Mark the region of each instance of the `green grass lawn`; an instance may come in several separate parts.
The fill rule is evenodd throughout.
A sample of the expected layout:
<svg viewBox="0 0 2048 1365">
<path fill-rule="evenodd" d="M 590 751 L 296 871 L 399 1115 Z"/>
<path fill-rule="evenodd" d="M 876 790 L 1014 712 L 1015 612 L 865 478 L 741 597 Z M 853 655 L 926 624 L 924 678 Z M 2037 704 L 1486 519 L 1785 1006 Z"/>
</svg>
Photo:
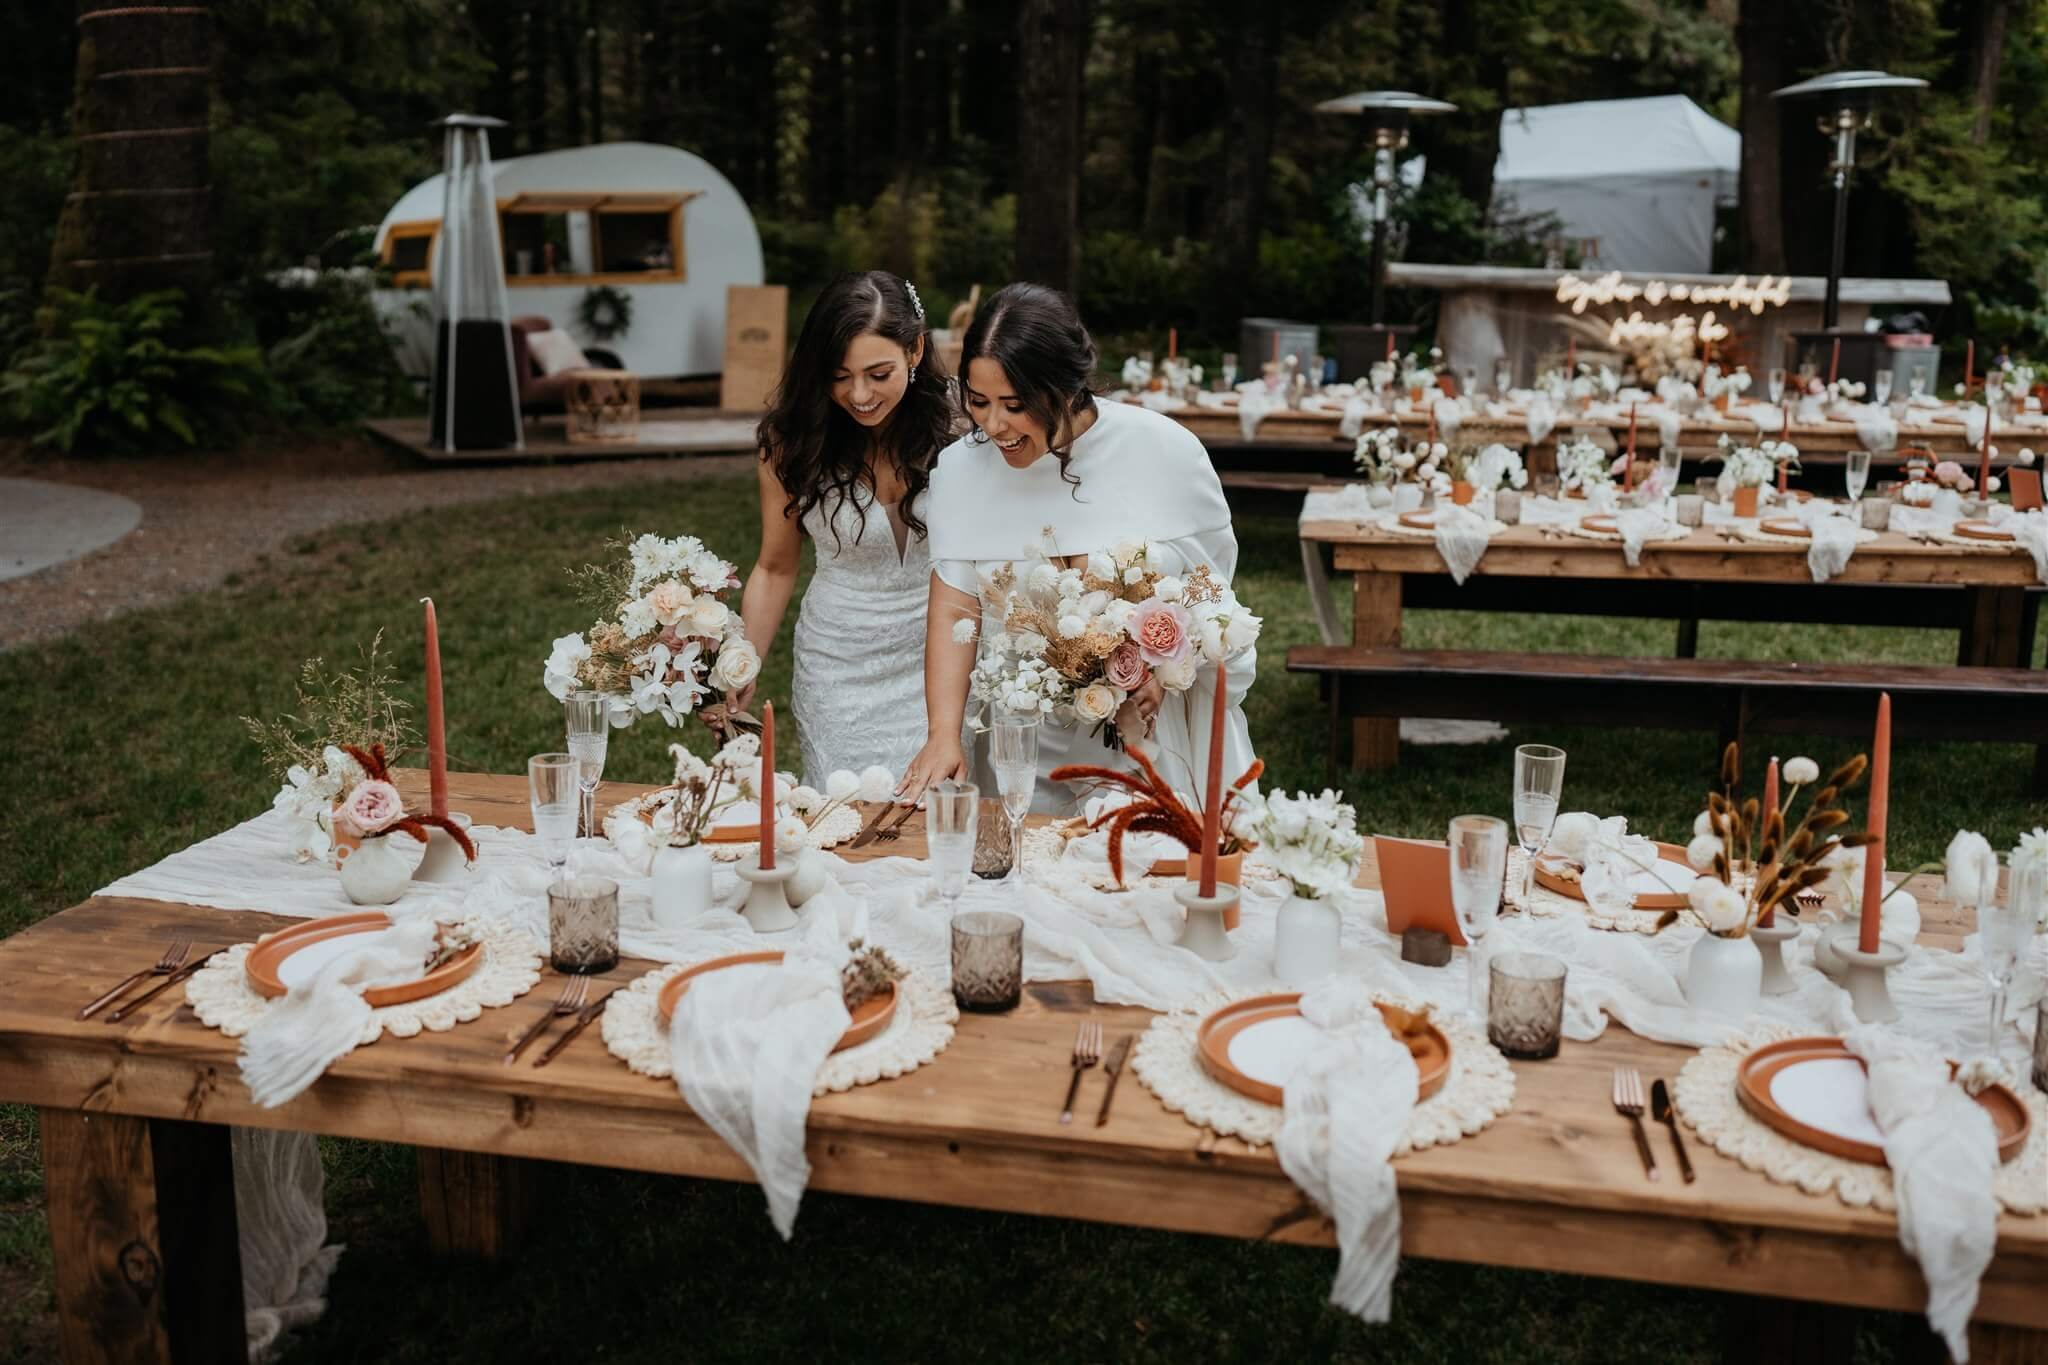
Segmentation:
<svg viewBox="0 0 2048 1365">
<path fill-rule="evenodd" d="M 349 1243 L 325 1322 L 293 1343 L 288 1361 L 521 1361 L 558 1342 L 577 1358 L 745 1360 L 885 1354 L 901 1359 L 1699 1361 L 1718 1356 L 1723 1296 L 1419 1262 L 1404 1267 L 1392 1324 L 1372 1330 L 1323 1306 L 1335 1260 L 1329 1253 L 817 1195 L 808 1198 L 793 1245 L 776 1241 L 753 1188 L 564 1168 L 546 1196 L 547 1239 L 507 1266 L 471 1267 L 430 1258 L 419 1237 L 409 1149 L 337 1141 L 328 1145 L 334 1236 Z M 405 677 L 419 676 L 419 596 L 430 591 L 440 608 L 454 766 L 508 772 L 561 738 L 560 708 L 540 688 L 540 665 L 552 637 L 585 624 L 565 572 L 622 529 L 695 532 L 746 568 L 758 526 L 751 480 L 717 479 L 492 504 L 321 533 L 221 588 L 0 657 L 0 788 L 15 792 L 0 830 L 0 933 L 10 933 L 85 897 L 111 879 L 264 809 L 274 788 L 236 718 L 284 711 L 302 658 L 349 659 L 381 627 Z M 1447 816 L 1466 809 L 1506 813 L 1512 744 L 1539 737 L 1570 749 L 1567 807 L 1627 813 L 1642 831 L 1671 839 L 1687 831 L 1716 758 L 1710 734 L 1527 727 L 1500 744 L 1406 750 L 1401 770 L 1349 782 L 1363 825 L 1390 834 L 1440 834 Z M 1314 638 L 1290 516 L 1245 516 L 1239 594 L 1267 620 L 1249 722 L 1275 782 L 1321 786 L 1325 727 L 1313 684 L 1285 674 L 1286 646 Z M 1935 857 L 1958 824 L 1981 829 L 2000 847 L 2048 817 L 2048 805 L 2025 794 L 2031 756 L 2019 747 L 1904 745 L 1895 754 L 1894 865 Z M 0 1338 L 18 1361 L 50 1353 L 48 1273 L 33 1112 L 0 1106 Z M 1670 622 L 1438 613 L 1410 617 L 1414 644 L 1666 654 Z M 1950 632 L 1704 624 L 1702 654 L 1937 663 L 1954 658 Z M 647 722 L 614 737 L 608 776 L 659 781 L 671 733 Z M 1859 1359 L 1890 1360 L 1907 1319 L 1871 1316 Z M 764 696 L 788 695 L 787 632 L 764 672 Z M 1851 746 L 1780 740 L 1780 753 L 1810 752 L 1827 767 Z"/>
</svg>

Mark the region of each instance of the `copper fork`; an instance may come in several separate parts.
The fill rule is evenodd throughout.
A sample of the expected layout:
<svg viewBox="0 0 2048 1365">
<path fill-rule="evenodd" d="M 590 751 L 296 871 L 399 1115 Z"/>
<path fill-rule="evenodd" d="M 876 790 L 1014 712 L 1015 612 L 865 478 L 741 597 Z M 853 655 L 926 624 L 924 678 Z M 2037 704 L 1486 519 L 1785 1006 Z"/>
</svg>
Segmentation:
<svg viewBox="0 0 2048 1365">
<path fill-rule="evenodd" d="M 1103 1034 L 1101 1023 L 1090 1020 L 1082 1022 L 1078 1027 L 1073 1049 L 1072 1076 L 1060 1118 L 1061 1124 L 1070 1124 L 1074 1105 L 1083 1071 L 1095 1065 L 1100 1060 Z"/>
<path fill-rule="evenodd" d="M 892 841 L 900 837 L 903 827 L 918 809 L 915 804 L 905 804 L 901 809 L 901 813 L 890 819 L 886 819 L 876 828 L 875 837 L 876 842 Z"/>
<path fill-rule="evenodd" d="M 80 1010 L 77 1017 L 82 1020 L 88 1018 L 150 975 L 167 976 L 182 966 L 191 948 L 191 940 L 180 938 L 172 941 L 155 965 L 136 972 Z"/>
<path fill-rule="evenodd" d="M 1613 1105 L 1618 1112 L 1630 1118 L 1636 1143 L 1647 1177 L 1654 1182 L 1660 1178 L 1660 1173 L 1641 1120 L 1645 1105 L 1644 1091 L 1639 1072 L 1634 1068 L 1615 1068 L 1613 1083 Z"/>
<path fill-rule="evenodd" d="M 568 980 L 551 1008 L 540 1015 L 517 1040 L 503 1058 L 503 1063 L 510 1066 L 527 1046 L 555 1018 L 575 1013 L 581 1009 L 586 1001 L 590 978 L 578 975 Z"/>
</svg>

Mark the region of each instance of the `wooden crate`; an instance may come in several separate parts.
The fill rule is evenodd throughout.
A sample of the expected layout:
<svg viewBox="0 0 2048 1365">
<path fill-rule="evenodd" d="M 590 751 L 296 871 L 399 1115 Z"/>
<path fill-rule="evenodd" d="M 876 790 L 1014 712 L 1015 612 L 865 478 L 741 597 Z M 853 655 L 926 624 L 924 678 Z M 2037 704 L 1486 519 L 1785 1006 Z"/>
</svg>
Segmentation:
<svg viewBox="0 0 2048 1365">
<path fill-rule="evenodd" d="M 723 368 L 719 407 L 729 411 L 763 411 L 781 377 L 786 355 L 788 291 L 784 285 L 741 286 L 728 286 Z"/>
</svg>

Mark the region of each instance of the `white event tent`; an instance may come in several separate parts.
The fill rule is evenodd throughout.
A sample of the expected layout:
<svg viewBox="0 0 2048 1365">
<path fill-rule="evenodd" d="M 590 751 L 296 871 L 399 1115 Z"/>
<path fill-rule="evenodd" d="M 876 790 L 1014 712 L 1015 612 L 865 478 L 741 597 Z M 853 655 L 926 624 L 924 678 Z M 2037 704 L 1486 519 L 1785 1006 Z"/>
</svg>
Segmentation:
<svg viewBox="0 0 2048 1365">
<path fill-rule="evenodd" d="M 1714 209 L 1737 198 L 1741 134 L 1712 117 L 1684 95 L 1673 95 L 1507 110 L 1502 114 L 1495 178 L 1495 201 L 1520 213 L 1553 212 L 1564 224 L 1564 235 L 1581 246 L 1585 267 L 1633 272 L 1706 273 L 1712 269 Z"/>
</svg>

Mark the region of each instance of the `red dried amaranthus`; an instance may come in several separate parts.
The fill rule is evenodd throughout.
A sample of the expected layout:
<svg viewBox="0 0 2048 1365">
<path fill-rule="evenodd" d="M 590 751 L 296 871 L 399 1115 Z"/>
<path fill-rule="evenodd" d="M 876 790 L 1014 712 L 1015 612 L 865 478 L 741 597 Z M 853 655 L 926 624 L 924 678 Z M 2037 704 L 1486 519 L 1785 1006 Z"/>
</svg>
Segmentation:
<svg viewBox="0 0 2048 1365">
<path fill-rule="evenodd" d="M 428 838 L 427 827 L 436 827 L 446 831 L 462 850 L 469 861 L 476 860 L 477 851 L 467 831 L 451 819 L 430 814 L 415 814 L 408 812 L 379 833 L 404 832 L 424 844 Z M 391 778 L 383 744 L 377 742 L 367 750 L 351 745 L 340 746 L 362 769 L 367 779 L 395 784 Z"/>
<path fill-rule="evenodd" d="M 1119 885 L 1123 882 L 1122 855 L 1124 837 L 1131 832 L 1162 834 L 1183 843 L 1193 857 L 1199 857 L 1203 839 L 1204 813 L 1187 805 L 1144 754 L 1134 749 L 1125 752 L 1141 771 L 1134 773 L 1099 766 L 1066 765 L 1050 771 L 1050 780 L 1089 783 L 1097 787 L 1121 789 L 1132 797 L 1128 804 L 1103 813 L 1090 823 L 1090 830 L 1108 828 L 1108 864 Z M 1222 804 L 1219 855 L 1241 851 L 1229 828 L 1232 808 L 1243 789 L 1263 773 L 1263 760 L 1256 760 L 1225 792 Z"/>
</svg>

